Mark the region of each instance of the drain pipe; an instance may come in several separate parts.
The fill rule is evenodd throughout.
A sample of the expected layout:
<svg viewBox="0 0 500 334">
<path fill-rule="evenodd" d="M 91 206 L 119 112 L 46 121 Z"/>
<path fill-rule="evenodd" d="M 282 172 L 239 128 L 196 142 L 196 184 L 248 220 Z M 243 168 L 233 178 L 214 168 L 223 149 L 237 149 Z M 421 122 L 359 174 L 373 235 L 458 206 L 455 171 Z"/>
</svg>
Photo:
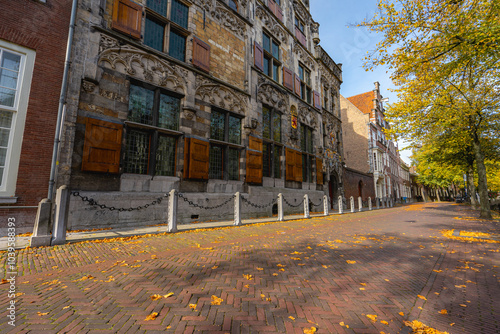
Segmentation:
<svg viewBox="0 0 500 334">
<path fill-rule="evenodd" d="M 58 165 L 58 154 L 60 141 L 60 137 L 63 125 L 63 116 L 65 108 L 69 71 L 71 64 L 71 50 L 73 42 L 74 31 L 76 19 L 76 15 L 78 0 L 72 0 L 72 8 L 69 29 L 66 52 L 64 70 L 59 103 L 54 141 L 53 151 L 49 182 L 48 195 L 47 199 L 52 202 L 54 191 L 55 177 Z"/>
</svg>

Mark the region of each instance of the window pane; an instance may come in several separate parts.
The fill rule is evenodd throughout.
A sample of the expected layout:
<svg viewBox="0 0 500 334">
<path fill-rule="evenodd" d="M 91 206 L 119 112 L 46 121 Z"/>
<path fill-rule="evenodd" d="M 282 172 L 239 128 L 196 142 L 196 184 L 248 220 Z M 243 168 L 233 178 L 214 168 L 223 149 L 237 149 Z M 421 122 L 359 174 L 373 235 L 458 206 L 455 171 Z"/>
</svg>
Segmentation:
<svg viewBox="0 0 500 334">
<path fill-rule="evenodd" d="M 278 61 L 280 57 L 279 56 L 279 45 L 277 44 L 273 41 L 272 42 L 272 53 L 273 57 L 277 59 Z"/>
<path fill-rule="evenodd" d="M 271 139 L 271 128 L 270 111 L 268 108 L 264 107 L 263 108 L 263 137 L 266 138 Z"/>
<path fill-rule="evenodd" d="M 8 129 L 6 129 L 0 128 L 0 147 L 3 148 L 7 148 L 9 143 L 10 130 Z"/>
<path fill-rule="evenodd" d="M 134 130 L 127 130 L 126 147 L 126 151 L 124 167 L 126 173 L 144 174 L 148 174 L 149 150 L 149 135 L 146 133 Z"/>
<path fill-rule="evenodd" d="M 277 142 L 281 142 L 281 115 L 277 113 L 273 113 L 273 117 L 272 115 L 273 121 L 273 140 Z"/>
<path fill-rule="evenodd" d="M 153 48 L 159 51 L 163 52 L 164 38 L 164 31 L 165 27 L 164 24 L 154 21 L 148 17 L 146 17 L 145 24 L 144 40 L 144 44 Z"/>
<path fill-rule="evenodd" d="M 166 16 L 167 12 L 167 8 L 168 0 L 147 0 L 147 7 L 160 14 L 164 16 Z"/>
<path fill-rule="evenodd" d="M 21 56 L 6 51 L 2 51 L 2 61 L 0 67 L 11 70 L 15 71 L 19 71 L 20 68 Z"/>
<path fill-rule="evenodd" d="M 235 144 L 241 144 L 241 120 L 242 119 L 231 116 L 229 116 L 229 142 Z"/>
<path fill-rule="evenodd" d="M 301 149 L 302 151 L 306 151 L 306 128 L 305 126 L 301 124 L 301 132 L 300 130 L 301 136 Z"/>
<path fill-rule="evenodd" d="M 306 90 L 306 101 L 309 103 L 311 103 L 311 97 L 312 93 L 311 92 L 311 88 L 307 87 Z"/>
<path fill-rule="evenodd" d="M 229 0 L 229 7 L 236 11 L 237 11 L 237 6 L 234 0 Z"/>
<path fill-rule="evenodd" d="M 302 80 L 300 81 L 304 81 L 304 70 L 302 66 L 299 66 L 299 78 Z"/>
<path fill-rule="evenodd" d="M 225 116 L 224 114 L 213 110 L 211 114 L 211 139 L 213 139 L 223 141 L 225 140 L 224 130 Z"/>
<path fill-rule="evenodd" d="M 180 99 L 164 94 L 160 94 L 159 117 L 159 121 L 158 126 L 161 127 L 173 130 L 178 130 L 179 123 Z"/>
<path fill-rule="evenodd" d="M 313 147 L 312 134 L 312 130 L 310 128 L 306 128 L 307 132 L 307 140 L 306 138 L 307 146 L 307 152 L 312 153 L 313 153 Z"/>
<path fill-rule="evenodd" d="M 15 98 L 15 90 L 4 88 L 0 87 L 0 105 L 6 106 L 8 107 L 12 107 L 14 106 Z"/>
<path fill-rule="evenodd" d="M 229 164 L 228 168 L 229 176 L 229 180 L 239 180 L 239 157 L 240 153 L 238 149 L 229 148 L 228 153 Z"/>
<path fill-rule="evenodd" d="M 128 119 L 131 121 L 140 123 L 144 124 L 153 125 L 153 117 L 152 112 L 154 100 L 154 92 L 145 88 L 133 85 L 130 86 L 129 107 L 129 114 Z"/>
<path fill-rule="evenodd" d="M 264 73 L 269 76 L 271 76 L 270 67 L 270 60 L 269 58 L 265 56 L 264 59 L 264 66 L 263 64 L 264 69 Z"/>
<path fill-rule="evenodd" d="M 177 0 L 173 0 L 172 3 L 171 16 L 171 20 L 176 23 L 182 27 L 186 29 L 188 28 L 188 17 L 189 7 L 182 3 Z"/>
<path fill-rule="evenodd" d="M 219 146 L 212 146 L 211 144 L 210 148 L 209 173 L 209 177 L 212 179 L 223 179 L 223 148 Z"/>
<path fill-rule="evenodd" d="M 280 160 L 281 154 L 281 147 L 274 146 L 273 157 L 274 178 L 281 178 L 281 164 Z"/>
<path fill-rule="evenodd" d="M 176 142 L 175 138 L 171 137 L 160 136 L 158 142 L 158 148 L 156 152 L 156 175 L 169 176 L 175 176 L 175 154 Z"/>
<path fill-rule="evenodd" d="M 271 150 L 271 144 L 265 143 L 264 142 L 263 149 L 263 176 L 266 177 L 271 177 L 271 172 L 270 168 L 271 160 L 270 152 Z"/>
<path fill-rule="evenodd" d="M 264 34 L 263 35 L 263 46 L 264 50 L 270 53 L 271 53 L 270 42 L 270 37 L 268 35 Z"/>
<path fill-rule="evenodd" d="M 186 38 L 172 30 L 170 32 L 169 51 L 169 55 L 181 61 L 185 61 L 185 52 Z"/>
<path fill-rule="evenodd" d="M 272 74 L 273 80 L 278 81 L 279 81 L 279 66 L 275 63 L 273 63 L 273 76 Z"/>
<path fill-rule="evenodd" d="M 309 182 L 313 182 L 313 171 L 314 157 L 312 156 L 308 156 L 308 172 Z"/>
<path fill-rule="evenodd" d="M 11 112 L 4 111 L 0 111 L 0 128 L 5 128 L 10 129 L 12 123 L 13 113 Z"/>
<path fill-rule="evenodd" d="M 18 72 L 0 68 L 0 86 L 7 87 L 7 88 L 16 89 L 17 87 Z"/>
</svg>

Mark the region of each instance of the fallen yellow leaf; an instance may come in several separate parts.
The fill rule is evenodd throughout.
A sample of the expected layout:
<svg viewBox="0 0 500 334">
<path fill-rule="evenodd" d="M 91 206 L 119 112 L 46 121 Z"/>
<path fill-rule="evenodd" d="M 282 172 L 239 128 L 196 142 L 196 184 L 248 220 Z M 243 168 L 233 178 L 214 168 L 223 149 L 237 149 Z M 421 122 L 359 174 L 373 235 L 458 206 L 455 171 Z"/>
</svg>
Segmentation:
<svg viewBox="0 0 500 334">
<path fill-rule="evenodd" d="M 373 315 L 370 314 L 366 315 L 368 318 L 374 322 L 378 321 L 377 320 L 377 315 Z"/>
<path fill-rule="evenodd" d="M 174 293 L 172 292 L 169 293 L 163 296 L 164 298 L 168 298 L 174 295 Z"/>
<path fill-rule="evenodd" d="M 189 304 L 189 306 L 194 312 L 196 310 L 197 304 Z"/>
<path fill-rule="evenodd" d="M 381 323 L 385 325 L 389 325 L 390 324 L 386 321 L 380 321 Z"/>
<path fill-rule="evenodd" d="M 426 297 L 422 296 L 423 295 L 418 295 L 417 297 L 424 300 L 427 300 Z"/>
<path fill-rule="evenodd" d="M 306 328 L 303 330 L 304 334 L 313 334 L 318 330 L 314 327 L 310 327 L 312 328 Z"/>
<path fill-rule="evenodd" d="M 441 309 L 443 310 L 439 311 L 439 313 L 444 315 L 448 314 L 448 313 L 446 309 Z"/>
<path fill-rule="evenodd" d="M 405 314 L 403 312 L 399 312 L 399 315 L 404 316 Z"/>
<path fill-rule="evenodd" d="M 40 312 L 37 312 L 38 316 L 43 316 L 48 314 L 48 312 L 44 313 Z"/>
<path fill-rule="evenodd" d="M 158 314 L 157 312 L 153 312 L 145 318 L 145 321 L 149 321 L 154 320 L 157 318 Z"/>
<path fill-rule="evenodd" d="M 287 317 L 292 320 L 295 320 L 295 318 L 291 316 Z"/>
<path fill-rule="evenodd" d="M 224 300 L 221 298 L 216 297 L 218 296 L 212 295 L 211 300 L 212 298 L 211 305 L 221 305 L 221 302 Z"/>
<path fill-rule="evenodd" d="M 345 261 L 349 264 L 355 264 L 356 262 L 357 261 L 347 260 Z"/>
<path fill-rule="evenodd" d="M 162 297 L 162 296 L 158 294 L 155 294 L 150 296 L 151 300 L 155 301 L 161 299 Z"/>
</svg>

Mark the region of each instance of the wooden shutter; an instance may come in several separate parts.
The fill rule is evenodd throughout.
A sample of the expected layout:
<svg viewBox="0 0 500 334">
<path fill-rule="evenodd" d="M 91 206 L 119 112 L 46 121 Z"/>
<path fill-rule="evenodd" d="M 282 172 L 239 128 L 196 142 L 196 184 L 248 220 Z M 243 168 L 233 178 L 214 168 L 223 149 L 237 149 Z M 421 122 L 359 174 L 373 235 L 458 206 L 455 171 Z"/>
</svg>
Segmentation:
<svg viewBox="0 0 500 334">
<path fill-rule="evenodd" d="M 275 15 L 276 11 L 276 3 L 272 0 L 268 0 L 268 7 L 270 8 L 271 12 L 273 12 Z"/>
<path fill-rule="evenodd" d="M 136 3 L 129 0 L 115 0 L 113 8 L 113 15 L 112 28 L 127 34 L 136 39 L 140 39 L 141 37 L 142 8 L 142 6 Z"/>
<path fill-rule="evenodd" d="M 299 96 L 301 96 L 301 81 L 299 76 L 295 74 L 294 75 L 294 82 L 295 94 Z"/>
<path fill-rule="evenodd" d="M 283 84 L 284 86 L 292 91 L 294 90 L 294 85 L 293 72 L 289 69 L 285 67 L 283 67 Z"/>
<path fill-rule="evenodd" d="M 258 151 L 262 152 L 263 143 L 262 139 L 253 136 L 249 136 L 249 149 Z"/>
<path fill-rule="evenodd" d="M 246 166 L 247 166 L 246 175 L 246 183 L 262 183 L 262 179 L 263 173 L 262 169 L 263 167 L 263 156 L 262 152 L 254 151 L 247 149 Z"/>
<path fill-rule="evenodd" d="M 304 47 L 307 47 L 307 41 L 304 33 L 297 27 L 295 27 L 295 35 L 296 37 L 299 41 Z"/>
<path fill-rule="evenodd" d="M 286 180 L 289 181 L 295 181 L 295 151 L 291 149 L 287 148 L 286 148 L 285 152 L 286 168 Z"/>
<path fill-rule="evenodd" d="M 192 138 L 186 138 L 185 141 L 185 156 L 185 171 L 187 170 L 184 175 L 186 178 L 197 179 L 208 179 L 209 165 L 209 142 L 198 139 Z"/>
<path fill-rule="evenodd" d="M 279 5 L 276 5 L 276 9 L 275 13 L 278 19 L 282 22 L 283 22 L 283 12 Z"/>
<path fill-rule="evenodd" d="M 317 184 L 323 184 L 323 176 L 322 159 L 320 158 L 316 158 L 316 168 Z"/>
<path fill-rule="evenodd" d="M 206 43 L 196 37 L 193 37 L 193 59 L 192 61 L 195 66 L 203 70 L 208 72 L 210 69 L 210 46 Z"/>
<path fill-rule="evenodd" d="M 314 107 L 318 109 L 321 109 L 321 97 L 319 92 L 315 91 L 313 91 L 313 97 Z"/>
<path fill-rule="evenodd" d="M 255 65 L 259 70 L 264 71 L 264 57 L 263 48 L 256 42 L 255 41 L 254 50 L 254 61 Z"/>
<path fill-rule="evenodd" d="M 95 119 L 87 117 L 82 162 L 82 171 L 88 171 L 114 173 L 119 173 L 119 168 L 121 148 L 123 125 Z"/>
<path fill-rule="evenodd" d="M 302 182 L 303 180 L 303 166 L 302 162 L 303 156 L 302 158 L 302 153 L 298 151 L 295 151 L 295 164 L 296 162 L 295 169 L 295 181 Z"/>
</svg>

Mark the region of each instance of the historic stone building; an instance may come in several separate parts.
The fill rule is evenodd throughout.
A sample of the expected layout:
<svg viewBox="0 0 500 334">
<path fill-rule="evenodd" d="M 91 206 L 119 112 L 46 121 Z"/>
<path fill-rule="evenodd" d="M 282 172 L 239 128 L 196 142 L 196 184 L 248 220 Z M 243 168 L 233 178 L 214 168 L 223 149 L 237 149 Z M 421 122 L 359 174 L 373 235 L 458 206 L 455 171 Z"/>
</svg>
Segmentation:
<svg viewBox="0 0 500 334">
<path fill-rule="evenodd" d="M 386 137 L 384 130 L 390 128 L 389 124 L 385 119 L 383 104 L 384 99 L 380 93 L 380 86 L 378 82 L 375 82 L 375 89 L 371 91 L 350 97 L 344 103 L 347 109 L 350 104 L 353 105 L 363 113 L 369 116 L 367 135 L 368 135 L 369 169 L 370 173 L 373 173 L 373 179 L 375 190 L 375 194 L 377 198 L 391 198 L 394 200 L 400 199 L 399 172 L 399 151 L 396 143 Z M 359 155 L 363 156 L 363 152 L 353 153 L 354 156 Z"/>
<path fill-rule="evenodd" d="M 304 194 L 309 194 L 311 210 L 320 210 L 322 195 L 342 196 L 342 139 L 340 115 L 339 90 L 342 79 L 340 64 L 336 64 L 319 44 L 319 24 L 313 20 L 309 11 L 309 1 L 213 0 L 81 0 L 78 9 L 71 77 L 58 174 L 58 185 L 68 185 L 71 191 L 68 227 L 76 227 L 156 223 L 166 221 L 166 203 L 162 196 L 174 188 L 180 193 L 178 219 L 181 223 L 213 219 L 232 219 L 232 197 L 236 191 L 243 194 L 243 217 L 270 215 L 276 210 L 275 198 L 282 192 L 288 203 L 285 212 L 301 211 L 295 204 L 301 201 Z"/>
<path fill-rule="evenodd" d="M 14 227 L 17 234 L 32 231 L 39 201 L 48 196 L 49 178 L 61 86 L 65 61 L 65 53 L 68 37 L 71 8 L 71 1 L 51 0 L 20 0 L 18 1 L 2 1 L 2 10 L 0 10 L 0 218 L 0 236 L 7 236 L 7 227 Z"/>
</svg>

